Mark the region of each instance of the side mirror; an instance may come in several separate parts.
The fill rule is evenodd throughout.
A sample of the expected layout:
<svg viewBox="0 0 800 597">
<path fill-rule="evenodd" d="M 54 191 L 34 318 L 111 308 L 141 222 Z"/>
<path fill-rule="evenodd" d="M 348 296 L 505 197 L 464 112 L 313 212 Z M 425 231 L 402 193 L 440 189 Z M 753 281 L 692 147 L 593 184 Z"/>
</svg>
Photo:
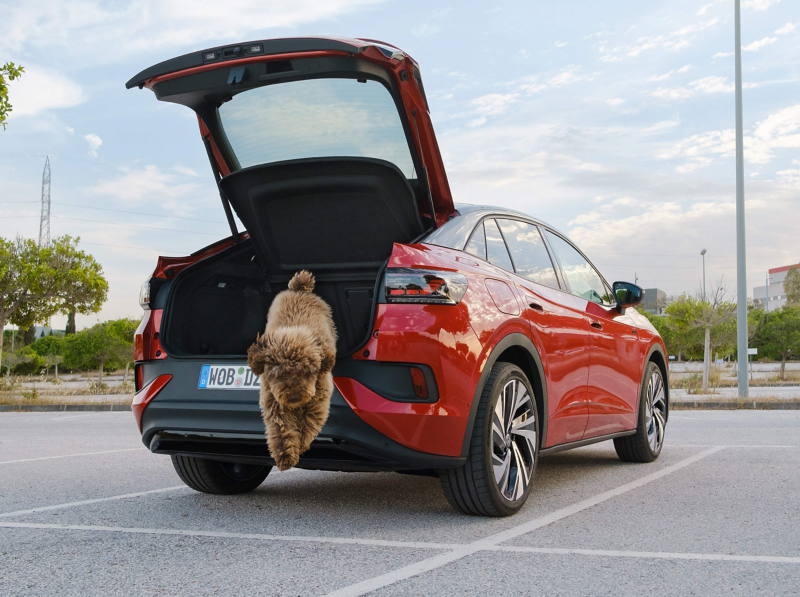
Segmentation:
<svg viewBox="0 0 800 597">
<path fill-rule="evenodd" d="M 625 307 L 637 305 L 642 302 L 644 295 L 644 290 L 639 286 L 630 283 L 617 281 L 613 283 L 613 291 L 618 307 Z"/>
</svg>

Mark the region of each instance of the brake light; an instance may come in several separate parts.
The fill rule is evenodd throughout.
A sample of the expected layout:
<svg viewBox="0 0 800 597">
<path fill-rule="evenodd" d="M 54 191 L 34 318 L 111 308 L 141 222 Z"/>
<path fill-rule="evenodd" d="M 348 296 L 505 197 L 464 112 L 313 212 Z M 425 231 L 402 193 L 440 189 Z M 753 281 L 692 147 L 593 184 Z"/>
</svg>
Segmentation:
<svg viewBox="0 0 800 597">
<path fill-rule="evenodd" d="M 396 268 L 386 269 L 385 280 L 385 298 L 388 303 L 421 303 L 454 305 L 459 303 L 467 290 L 468 284 L 466 277 L 461 274 L 451 272 Z"/>
</svg>

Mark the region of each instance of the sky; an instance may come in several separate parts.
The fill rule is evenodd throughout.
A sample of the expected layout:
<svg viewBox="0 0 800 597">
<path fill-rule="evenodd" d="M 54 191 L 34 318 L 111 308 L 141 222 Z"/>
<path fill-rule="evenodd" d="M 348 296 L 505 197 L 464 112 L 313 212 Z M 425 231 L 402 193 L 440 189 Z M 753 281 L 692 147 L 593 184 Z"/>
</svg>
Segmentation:
<svg viewBox="0 0 800 597">
<path fill-rule="evenodd" d="M 12 112 L 5 132 L 0 130 L 0 236 L 38 238 L 42 170 L 46 155 L 51 156 L 52 236 L 71 234 L 101 263 L 110 285 L 109 299 L 100 313 L 78 317 L 78 328 L 111 318 L 139 316 L 138 290 L 155 266 L 157 255 L 185 255 L 230 234 L 192 111 L 155 100 L 150 90 L 125 90 L 126 80 L 150 65 L 187 52 L 235 42 L 293 36 L 326 35 L 380 39 L 401 47 L 419 62 L 435 128 L 455 201 L 512 207 L 546 221 L 572 238 L 610 281 L 623 280 L 675 294 L 696 292 L 702 284 L 701 249 L 705 249 L 708 286 L 722 281 L 734 296 L 736 284 L 733 0 L 460 2 L 353 0 L 248 1 L 144 0 L 109 2 L 74 0 L 28 2 L 0 0 L 0 60 L 25 65 L 25 76 L 9 85 Z M 742 20 L 748 291 L 764 282 L 767 269 L 800 261 L 800 4 L 795 0 L 742 0 Z M 52 326 L 63 329 L 64 317 L 54 317 Z"/>
</svg>

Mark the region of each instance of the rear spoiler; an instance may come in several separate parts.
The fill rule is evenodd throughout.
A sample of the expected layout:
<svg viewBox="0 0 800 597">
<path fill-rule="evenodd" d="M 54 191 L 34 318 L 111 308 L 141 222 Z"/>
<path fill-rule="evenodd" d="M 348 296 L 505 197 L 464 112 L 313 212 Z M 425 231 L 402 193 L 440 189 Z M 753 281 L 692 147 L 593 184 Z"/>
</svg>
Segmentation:
<svg viewBox="0 0 800 597">
<path fill-rule="evenodd" d="M 226 46 L 221 46 L 187 54 L 161 62 L 142 71 L 129 80 L 126 84 L 126 88 L 143 87 L 149 79 L 195 67 L 237 59 L 278 54 L 320 51 L 341 51 L 353 54 L 360 52 L 363 48 L 339 40 L 323 38 L 287 38 L 255 41 Z"/>
</svg>

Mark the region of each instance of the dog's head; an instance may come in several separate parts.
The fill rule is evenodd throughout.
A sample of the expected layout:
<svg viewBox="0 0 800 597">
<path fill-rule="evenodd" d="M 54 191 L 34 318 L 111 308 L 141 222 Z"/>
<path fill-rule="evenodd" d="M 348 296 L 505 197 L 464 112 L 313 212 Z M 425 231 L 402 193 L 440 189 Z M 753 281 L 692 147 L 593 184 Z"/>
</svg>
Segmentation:
<svg viewBox="0 0 800 597">
<path fill-rule="evenodd" d="M 248 349 L 248 364 L 253 373 L 262 376 L 262 383 L 266 383 L 271 393 L 279 403 L 286 407 L 298 407 L 304 405 L 315 395 L 317 378 L 322 364 L 322 352 L 310 330 L 304 327 L 287 327 L 271 331 L 258 337 L 256 342 Z"/>
</svg>

